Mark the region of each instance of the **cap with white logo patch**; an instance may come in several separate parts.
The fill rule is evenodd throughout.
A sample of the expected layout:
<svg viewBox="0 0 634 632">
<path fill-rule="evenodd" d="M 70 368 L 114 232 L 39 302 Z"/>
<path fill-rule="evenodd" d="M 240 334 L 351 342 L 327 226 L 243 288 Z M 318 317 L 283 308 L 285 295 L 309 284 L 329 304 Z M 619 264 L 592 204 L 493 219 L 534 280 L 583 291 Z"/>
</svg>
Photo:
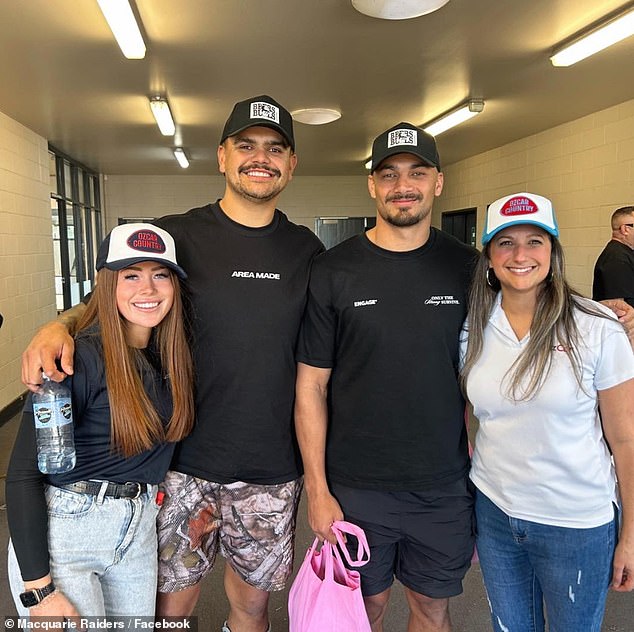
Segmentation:
<svg viewBox="0 0 634 632">
<path fill-rule="evenodd" d="M 371 162 L 371 173 L 375 171 L 382 161 L 390 156 L 402 153 L 409 153 L 421 158 L 427 165 L 437 168 L 440 172 L 440 161 L 434 137 L 420 128 L 404 121 L 377 136 L 373 143 Z"/>
<path fill-rule="evenodd" d="M 269 127 L 280 133 L 289 144 L 293 152 L 295 148 L 292 117 L 290 113 L 276 101 L 267 95 L 261 95 L 236 103 L 230 115 L 225 124 L 220 141 L 220 145 L 228 138 L 250 127 L 257 126 Z"/>
</svg>

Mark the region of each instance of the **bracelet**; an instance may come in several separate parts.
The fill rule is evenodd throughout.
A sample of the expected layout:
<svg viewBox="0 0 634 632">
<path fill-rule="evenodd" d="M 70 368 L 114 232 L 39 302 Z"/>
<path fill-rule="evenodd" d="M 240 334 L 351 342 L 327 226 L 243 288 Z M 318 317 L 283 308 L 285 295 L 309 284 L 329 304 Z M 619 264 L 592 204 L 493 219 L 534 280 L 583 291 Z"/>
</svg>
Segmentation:
<svg viewBox="0 0 634 632">
<path fill-rule="evenodd" d="M 55 588 L 52 592 L 45 596 L 34 608 L 36 608 L 40 606 L 50 599 L 50 598 L 54 596 L 59 592 L 57 588 Z"/>
</svg>

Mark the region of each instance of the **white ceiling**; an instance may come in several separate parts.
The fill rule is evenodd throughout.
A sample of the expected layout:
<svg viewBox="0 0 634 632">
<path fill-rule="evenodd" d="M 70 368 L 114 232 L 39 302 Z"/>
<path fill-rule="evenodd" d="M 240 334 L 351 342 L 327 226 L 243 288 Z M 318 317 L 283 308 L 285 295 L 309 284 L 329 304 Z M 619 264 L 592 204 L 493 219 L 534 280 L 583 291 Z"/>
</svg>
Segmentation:
<svg viewBox="0 0 634 632">
<path fill-rule="evenodd" d="M 349 0 L 136 0 L 136 10 L 142 21 L 148 49 L 145 60 L 125 60 L 116 44 L 95 0 L 0 0 L 0 110 L 48 139 L 53 145 L 93 169 L 106 174 L 216 174 L 215 152 L 222 125 L 235 101 L 265 92 L 292 110 L 313 106 L 341 109 L 343 118 L 328 125 L 313 127 L 295 123 L 300 175 L 361 175 L 374 136 L 404 119 L 420 125 L 472 97 L 487 101 L 483 114 L 439 137 L 440 155 L 445 165 L 607 107 L 634 98 L 634 37 L 570 68 L 553 68 L 548 59 L 553 47 L 603 17 L 633 4 L 617 0 L 452 0 L 436 13 L 407 21 L 385 21 L 364 16 L 353 9 Z M 175 139 L 161 136 L 150 113 L 147 96 L 166 92 L 178 125 Z M 189 170 L 182 171 L 172 156 L 171 146 L 183 144 L 192 160 Z"/>
</svg>

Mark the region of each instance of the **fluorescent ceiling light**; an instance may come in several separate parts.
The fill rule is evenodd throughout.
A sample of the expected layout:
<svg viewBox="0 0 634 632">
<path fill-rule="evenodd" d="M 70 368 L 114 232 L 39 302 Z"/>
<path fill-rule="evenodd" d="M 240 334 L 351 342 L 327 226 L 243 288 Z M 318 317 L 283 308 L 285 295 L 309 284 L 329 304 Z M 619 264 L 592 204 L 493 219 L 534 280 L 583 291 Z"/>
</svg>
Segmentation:
<svg viewBox="0 0 634 632">
<path fill-rule="evenodd" d="M 433 136 L 437 136 L 447 130 L 457 125 L 470 119 L 484 110 L 484 100 L 472 99 L 467 104 L 444 115 L 432 123 L 422 129 Z"/>
<path fill-rule="evenodd" d="M 319 125 L 329 123 L 339 119 L 342 113 L 337 110 L 325 108 L 307 108 L 293 111 L 291 114 L 293 119 L 301 123 L 313 125 Z"/>
<path fill-rule="evenodd" d="M 178 162 L 183 169 L 187 168 L 190 164 L 188 159 L 183 148 L 177 146 L 173 151 L 175 157 Z"/>
<path fill-rule="evenodd" d="M 129 3 L 129 0 L 97 0 L 103 14 L 113 34 L 125 57 L 129 59 L 142 59 L 145 57 L 146 47 L 139 28 Z"/>
<path fill-rule="evenodd" d="M 164 97 L 150 97 L 150 106 L 155 119 L 162 134 L 166 136 L 173 136 L 175 133 L 175 124 L 167 101 Z"/>
<path fill-rule="evenodd" d="M 371 17 L 394 20 L 410 19 L 431 13 L 437 10 L 449 2 L 449 0 L 352 0 L 352 4 L 355 9 L 360 12 Z"/>
<path fill-rule="evenodd" d="M 572 65 L 634 34 L 634 8 L 626 13 L 611 20 L 556 52 L 550 57 L 551 63 L 557 67 L 564 67 Z"/>
</svg>

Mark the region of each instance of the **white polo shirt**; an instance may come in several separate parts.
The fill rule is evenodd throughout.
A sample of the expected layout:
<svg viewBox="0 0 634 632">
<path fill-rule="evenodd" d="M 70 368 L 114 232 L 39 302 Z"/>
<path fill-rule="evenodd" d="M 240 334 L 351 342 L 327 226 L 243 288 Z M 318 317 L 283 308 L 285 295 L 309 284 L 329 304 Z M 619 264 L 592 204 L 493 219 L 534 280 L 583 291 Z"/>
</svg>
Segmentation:
<svg viewBox="0 0 634 632">
<path fill-rule="evenodd" d="M 528 343 L 530 334 L 519 342 L 501 307 L 500 293 L 484 333 L 483 353 L 470 373 L 466 391 L 480 423 L 472 464 L 471 477 L 476 486 L 509 516 L 545 524 L 575 528 L 591 528 L 607 523 L 613 518 L 612 502 L 616 500 L 615 474 L 610 454 L 604 439 L 598 412 L 597 392 L 617 385 L 634 377 L 634 354 L 624 330 L 608 309 L 587 299 L 579 299 L 606 312 L 611 318 L 594 317 L 577 310 L 576 317 L 581 347 L 583 390 L 579 388 L 567 356 L 560 346 L 554 346 L 551 370 L 537 396 L 529 401 L 514 402 L 506 396 L 503 381 L 506 373 Z M 467 340 L 462 340 L 463 356 Z"/>
</svg>

